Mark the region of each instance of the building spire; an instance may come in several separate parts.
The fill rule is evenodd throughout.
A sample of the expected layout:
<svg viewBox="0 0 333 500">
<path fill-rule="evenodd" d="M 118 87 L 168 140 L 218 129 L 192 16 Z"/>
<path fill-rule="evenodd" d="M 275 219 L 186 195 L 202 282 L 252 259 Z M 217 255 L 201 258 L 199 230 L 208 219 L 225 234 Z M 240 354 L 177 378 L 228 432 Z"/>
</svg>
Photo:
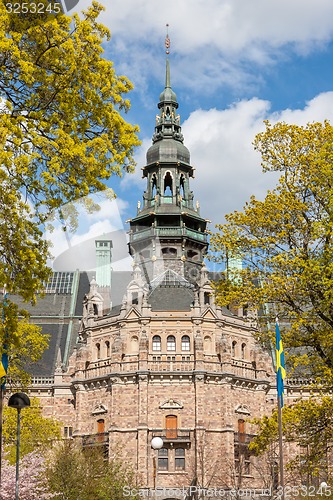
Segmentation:
<svg viewBox="0 0 333 500">
<path fill-rule="evenodd" d="M 165 40 L 166 56 L 166 77 L 165 88 L 170 88 L 171 90 L 170 69 L 169 60 L 168 56 L 170 53 L 170 40 L 169 36 L 168 31 L 169 24 L 166 24 L 167 31 Z"/>
</svg>

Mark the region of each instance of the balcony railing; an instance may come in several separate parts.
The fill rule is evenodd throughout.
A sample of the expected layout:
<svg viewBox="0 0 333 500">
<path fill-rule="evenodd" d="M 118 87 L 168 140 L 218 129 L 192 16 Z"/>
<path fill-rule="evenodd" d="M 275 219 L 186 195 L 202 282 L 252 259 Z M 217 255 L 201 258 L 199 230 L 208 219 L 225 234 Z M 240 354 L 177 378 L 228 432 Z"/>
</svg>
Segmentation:
<svg viewBox="0 0 333 500">
<path fill-rule="evenodd" d="M 185 443 L 190 442 L 190 431 L 191 430 L 187 429 L 169 428 L 171 429 L 153 429 L 152 432 L 153 437 L 157 436 L 162 438 L 164 443 L 172 442 L 176 442 L 180 443 L 183 442 Z"/>
<path fill-rule="evenodd" d="M 85 447 L 91 446 L 95 446 L 108 445 L 109 443 L 109 433 L 105 432 L 104 433 L 100 433 L 82 436 L 82 445 Z"/>
<path fill-rule="evenodd" d="M 193 239 L 202 241 L 207 243 L 207 233 L 188 228 L 185 226 L 180 228 L 170 226 L 172 227 L 153 227 L 146 229 L 142 229 L 136 232 L 130 232 L 130 240 L 135 241 L 155 236 L 162 237 L 181 237 L 186 236 Z"/>
</svg>

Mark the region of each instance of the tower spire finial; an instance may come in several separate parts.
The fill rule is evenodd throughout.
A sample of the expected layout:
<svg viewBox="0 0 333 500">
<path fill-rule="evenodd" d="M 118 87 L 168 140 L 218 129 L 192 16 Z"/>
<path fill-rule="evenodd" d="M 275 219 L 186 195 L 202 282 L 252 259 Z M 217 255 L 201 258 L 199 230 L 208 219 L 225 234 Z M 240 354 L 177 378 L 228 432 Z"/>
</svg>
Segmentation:
<svg viewBox="0 0 333 500">
<path fill-rule="evenodd" d="M 166 24 L 167 31 L 165 41 L 166 54 L 168 54 L 166 55 L 170 54 L 170 39 L 168 34 L 168 30 L 169 24 Z"/>
</svg>

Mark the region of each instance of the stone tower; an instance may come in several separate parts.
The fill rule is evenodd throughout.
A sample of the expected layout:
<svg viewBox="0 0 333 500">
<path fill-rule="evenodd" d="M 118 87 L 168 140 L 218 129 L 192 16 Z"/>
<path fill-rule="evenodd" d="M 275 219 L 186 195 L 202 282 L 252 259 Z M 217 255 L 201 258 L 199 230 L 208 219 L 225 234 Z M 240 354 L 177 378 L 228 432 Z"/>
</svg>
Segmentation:
<svg viewBox="0 0 333 500">
<path fill-rule="evenodd" d="M 207 250 L 207 236 L 206 229 L 207 221 L 200 216 L 198 203 L 194 207 L 193 194 L 190 188 L 190 179 L 193 178 L 194 170 L 190 163 L 190 154 L 183 142 L 183 137 L 180 124 L 180 117 L 177 113 L 178 106 L 177 97 L 170 84 L 170 65 L 167 57 L 165 88 L 160 95 L 158 106 L 159 112 L 156 116 L 155 132 L 152 139 L 153 144 L 147 151 L 146 159 L 147 163 L 143 170 L 143 175 L 147 180 L 147 187 L 143 197 L 143 206 L 139 205 L 137 216 L 130 221 L 130 236 L 129 247 L 130 253 L 134 258 L 135 264 L 140 266 L 148 286 L 152 280 L 168 269 L 173 271 L 193 284 L 197 284 L 199 279 L 204 256 Z"/>
</svg>

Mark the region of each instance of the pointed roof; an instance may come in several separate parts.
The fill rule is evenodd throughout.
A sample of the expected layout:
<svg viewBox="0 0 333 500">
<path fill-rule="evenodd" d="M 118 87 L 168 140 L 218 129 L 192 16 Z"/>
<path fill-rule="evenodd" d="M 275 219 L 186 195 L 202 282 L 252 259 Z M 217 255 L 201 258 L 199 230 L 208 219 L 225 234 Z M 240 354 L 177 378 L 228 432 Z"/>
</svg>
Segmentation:
<svg viewBox="0 0 333 500">
<path fill-rule="evenodd" d="M 166 59 L 166 71 L 165 88 L 160 95 L 160 102 L 158 106 L 160 109 L 166 102 L 174 105 L 175 109 L 179 108 L 178 107 L 178 104 L 176 95 L 174 91 L 172 90 L 171 85 L 170 70 L 170 66 L 168 56 Z"/>
<path fill-rule="evenodd" d="M 153 145 L 147 150 L 147 165 L 157 162 L 161 162 L 180 161 L 190 166 L 190 155 L 189 151 L 183 143 L 184 138 L 181 131 L 180 121 L 180 117 L 177 113 L 178 104 L 176 94 L 171 88 L 170 65 L 168 57 L 169 50 L 167 51 L 166 66 L 165 87 L 160 96 L 160 100 L 158 104 L 158 108 L 161 112 L 156 117 L 156 121 L 155 132 L 152 138 Z"/>
</svg>

